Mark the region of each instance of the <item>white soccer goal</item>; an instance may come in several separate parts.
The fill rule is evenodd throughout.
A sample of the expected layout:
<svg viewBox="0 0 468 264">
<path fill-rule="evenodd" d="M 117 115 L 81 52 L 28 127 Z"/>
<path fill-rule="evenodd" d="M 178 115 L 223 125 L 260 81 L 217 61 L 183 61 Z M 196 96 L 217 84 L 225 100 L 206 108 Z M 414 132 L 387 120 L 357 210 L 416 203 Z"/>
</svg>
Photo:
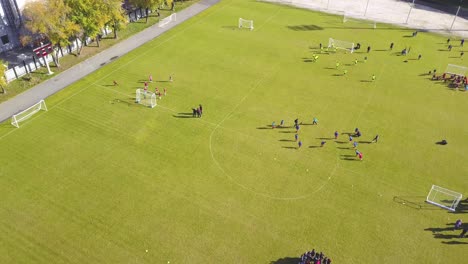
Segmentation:
<svg viewBox="0 0 468 264">
<path fill-rule="evenodd" d="M 23 121 L 27 119 L 36 113 L 41 110 L 47 111 L 47 108 L 44 100 L 42 100 L 27 109 L 26 109 L 17 114 L 13 115 L 11 119 L 11 124 L 16 127 L 19 128 L 19 122 Z"/>
<path fill-rule="evenodd" d="M 136 103 L 138 103 L 148 107 L 153 108 L 157 105 L 156 96 L 156 94 L 152 92 L 146 91 L 143 89 L 137 89 L 136 92 Z"/>
<path fill-rule="evenodd" d="M 331 38 L 329 38 L 328 48 L 339 49 L 350 51 L 350 53 L 353 53 L 354 51 L 354 43 L 345 41 L 338 40 Z"/>
<path fill-rule="evenodd" d="M 248 29 L 253 30 L 254 28 L 253 24 L 253 20 L 249 20 L 241 18 L 239 18 L 238 27 L 241 28 L 250 28 Z"/>
<path fill-rule="evenodd" d="M 440 187 L 441 186 L 432 185 L 432 187 L 426 199 L 426 202 L 447 209 L 454 212 L 458 204 L 462 198 L 462 194 Z"/>
<path fill-rule="evenodd" d="M 344 12 L 343 19 L 343 23 L 352 22 L 356 22 L 354 23 L 360 24 L 366 27 L 369 26 L 373 28 L 373 29 L 377 28 L 377 22 L 372 20 L 361 19 L 353 17 L 351 14 Z"/>
<path fill-rule="evenodd" d="M 163 27 L 171 22 L 175 22 L 177 18 L 176 13 L 174 13 L 169 16 L 159 21 L 158 25 L 159 27 Z"/>
<path fill-rule="evenodd" d="M 466 75 L 468 71 L 468 67 L 461 66 L 452 64 L 448 64 L 446 69 L 445 72 L 445 73 L 449 74 L 453 74 L 461 76 L 466 76 Z"/>
</svg>

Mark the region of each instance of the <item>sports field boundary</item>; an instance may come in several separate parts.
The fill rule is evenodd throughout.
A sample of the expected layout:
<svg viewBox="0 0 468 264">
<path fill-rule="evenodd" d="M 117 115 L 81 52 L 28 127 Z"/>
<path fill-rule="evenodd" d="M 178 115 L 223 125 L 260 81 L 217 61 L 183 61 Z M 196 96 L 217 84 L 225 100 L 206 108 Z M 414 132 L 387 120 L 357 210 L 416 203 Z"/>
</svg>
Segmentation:
<svg viewBox="0 0 468 264">
<path fill-rule="evenodd" d="M 165 32 L 193 17 L 211 7 L 219 2 L 219 0 L 202 0 L 177 13 L 177 21 L 172 22 L 164 27 L 160 27 L 156 24 L 128 38 L 86 60 L 43 82 L 20 94 L 0 104 L 0 122 L 7 120 L 13 115 L 27 108 L 35 103 L 56 93 L 91 73 L 106 65 L 116 58 L 120 57 L 128 53 L 159 36 Z"/>
</svg>

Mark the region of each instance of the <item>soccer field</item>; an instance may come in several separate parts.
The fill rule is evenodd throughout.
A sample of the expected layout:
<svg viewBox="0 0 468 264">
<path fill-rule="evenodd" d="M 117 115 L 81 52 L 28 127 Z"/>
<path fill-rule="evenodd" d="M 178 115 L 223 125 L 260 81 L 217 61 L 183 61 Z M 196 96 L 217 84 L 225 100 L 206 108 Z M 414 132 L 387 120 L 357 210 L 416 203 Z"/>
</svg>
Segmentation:
<svg viewBox="0 0 468 264">
<path fill-rule="evenodd" d="M 47 99 L 48 112 L 42 111 L 15 128 L 7 121 L 0 126 L 0 263 L 297 263 L 301 254 L 313 248 L 322 251 L 336 263 L 464 263 L 468 238 L 457 238 L 461 231 L 451 229 L 457 218 L 468 222 L 468 204 L 464 200 L 455 214 L 423 202 L 433 184 L 468 195 L 468 166 L 464 159 L 468 150 L 467 92 L 455 91 L 440 81 L 432 81 L 427 73 L 435 68 L 440 75 L 449 63 L 467 66 L 466 58 L 460 58 L 459 40 L 453 39 L 454 48 L 449 53 L 445 44 L 447 37 L 421 32 L 415 37 L 410 37 L 413 30 L 378 24 L 376 30 L 368 23 L 352 22 L 342 23 L 342 17 L 284 6 L 246 0 L 222 2 Z M 148 90 L 167 88 L 167 93 L 152 110 L 135 103 L 135 90 L 142 87 L 149 75 L 154 76 Z M 327 46 L 329 37 L 359 43 L 362 48 L 351 54 L 343 51 L 319 53 L 319 43 Z M 364 160 L 357 159 L 347 133 L 353 133 L 356 127 L 364 134 L 357 141 Z M 238 17 L 254 20 L 254 31 L 237 29 Z M 298 134 L 303 145 L 298 149 L 292 122 L 297 118 L 303 123 Z M 203 105 L 203 118 L 192 118 L 192 108 Z M 272 129 L 271 124 L 285 119 L 285 127 Z M 411 47 L 408 56 L 399 56 L 400 50 Z M 443 138 L 449 142 L 444 147 L 435 143 Z M 378 134 L 379 143 L 368 143 Z M 318 125 L 311 125 L 314 116 L 319 120 Z M 341 133 L 337 140 L 332 137 L 335 131 Z M 388 50 L 391 42 L 396 43 L 393 51 Z M 315 63 L 311 58 L 316 54 L 320 56 Z"/>
</svg>

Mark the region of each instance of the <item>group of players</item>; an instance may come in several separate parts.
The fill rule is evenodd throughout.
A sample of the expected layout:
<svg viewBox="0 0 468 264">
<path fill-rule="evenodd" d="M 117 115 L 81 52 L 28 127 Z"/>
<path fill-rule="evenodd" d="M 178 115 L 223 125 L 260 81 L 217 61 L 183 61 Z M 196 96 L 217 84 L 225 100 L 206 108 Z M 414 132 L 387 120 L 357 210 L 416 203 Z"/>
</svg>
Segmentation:
<svg viewBox="0 0 468 264">
<path fill-rule="evenodd" d="M 348 139 L 349 141 L 352 145 L 355 151 L 356 157 L 360 159 L 358 160 L 363 160 L 363 153 L 361 152 L 357 149 L 358 145 L 358 141 L 355 140 L 355 137 L 359 139 L 362 135 L 361 131 L 357 128 L 355 128 L 354 133 L 345 133 L 349 135 Z M 295 141 L 298 145 L 297 149 L 301 148 L 303 144 L 302 140 L 299 137 L 299 131 L 303 123 L 299 121 L 298 117 L 294 120 L 294 124 L 293 128 L 295 128 L 296 132 L 294 136 Z M 279 126 L 278 124 L 277 126 L 275 121 L 273 121 L 271 127 L 272 129 L 279 128 L 285 128 L 285 121 L 281 120 Z M 312 120 L 311 126 L 312 125 L 318 125 L 318 120 L 315 116 Z M 376 135 L 370 143 L 377 143 L 379 139 L 379 135 Z M 334 139 L 337 140 L 340 134 L 338 131 L 334 131 Z M 322 140 L 320 144 L 320 147 L 324 147 L 327 141 L 323 140 Z"/>
</svg>

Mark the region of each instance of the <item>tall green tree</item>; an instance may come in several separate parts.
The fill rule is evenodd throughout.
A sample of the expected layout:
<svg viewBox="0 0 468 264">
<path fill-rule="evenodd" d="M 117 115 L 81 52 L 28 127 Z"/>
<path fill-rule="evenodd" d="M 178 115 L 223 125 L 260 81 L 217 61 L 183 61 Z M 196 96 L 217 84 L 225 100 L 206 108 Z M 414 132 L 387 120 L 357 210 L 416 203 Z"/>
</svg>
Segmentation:
<svg viewBox="0 0 468 264">
<path fill-rule="evenodd" d="M 33 36 L 37 36 L 48 39 L 54 47 L 53 59 L 57 67 L 60 67 L 58 55 L 56 57 L 56 51 L 62 46 L 68 45 L 70 43 L 69 39 L 79 31 L 79 27 L 70 19 L 71 11 L 70 7 L 65 4 L 64 0 L 46 0 L 44 1 L 40 1 L 28 2 L 25 6 L 23 13 L 24 23 L 25 28 L 33 34 Z M 34 37 L 28 36 L 22 36 L 23 44 L 26 42 L 34 41 Z"/>
<path fill-rule="evenodd" d="M 127 20 L 126 15 L 125 17 L 125 12 L 122 7 L 122 1 L 120 0 L 102 0 L 102 6 L 103 12 L 102 12 L 105 17 L 106 25 L 108 25 L 112 27 L 114 34 L 114 38 L 117 38 L 117 32 L 124 28 L 126 26 Z"/>
<path fill-rule="evenodd" d="M 149 10 L 152 10 L 157 8 L 165 1 L 163 0 L 129 0 L 129 3 L 133 5 L 134 6 L 145 9 L 146 19 L 146 23 L 148 22 Z"/>
<path fill-rule="evenodd" d="M 78 56 L 81 52 L 83 47 L 83 43 L 85 43 L 88 37 L 92 39 L 96 39 L 97 45 L 99 48 L 99 40 L 97 37 L 101 32 L 105 25 L 105 15 L 103 12 L 102 0 L 65 0 L 65 2 L 71 9 L 71 20 L 75 23 L 81 28 L 80 33 L 76 36 L 81 38 L 82 45 L 78 50 Z"/>
</svg>

